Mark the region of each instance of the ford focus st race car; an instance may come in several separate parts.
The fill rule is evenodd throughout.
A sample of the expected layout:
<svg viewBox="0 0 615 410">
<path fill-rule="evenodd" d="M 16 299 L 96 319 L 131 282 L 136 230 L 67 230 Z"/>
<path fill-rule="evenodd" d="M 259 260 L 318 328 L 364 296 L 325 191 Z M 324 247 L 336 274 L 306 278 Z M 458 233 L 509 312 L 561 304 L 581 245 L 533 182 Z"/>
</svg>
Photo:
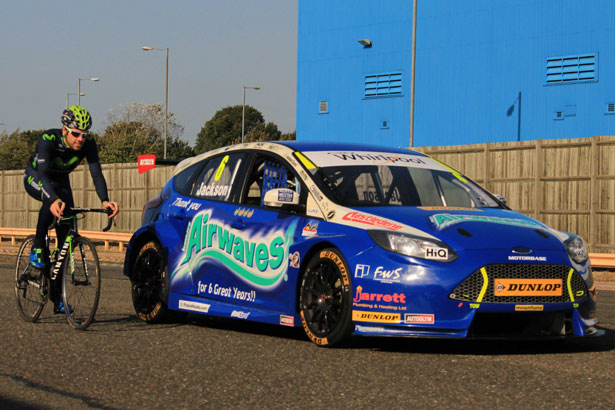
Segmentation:
<svg viewBox="0 0 615 410">
<path fill-rule="evenodd" d="M 142 226 L 133 236 L 127 248 L 124 271 L 131 281 L 133 302 L 138 317 L 147 322 L 158 322 L 182 311 L 288 326 L 302 326 L 309 338 L 318 345 L 335 345 L 352 334 L 363 335 L 464 338 L 469 337 L 501 337 L 556 338 L 596 335 L 595 290 L 585 242 L 577 235 L 558 231 L 519 213 L 457 171 L 425 155 L 413 151 L 370 146 L 286 142 L 241 144 L 212 151 L 180 162 L 159 197 L 145 204 Z"/>
</svg>

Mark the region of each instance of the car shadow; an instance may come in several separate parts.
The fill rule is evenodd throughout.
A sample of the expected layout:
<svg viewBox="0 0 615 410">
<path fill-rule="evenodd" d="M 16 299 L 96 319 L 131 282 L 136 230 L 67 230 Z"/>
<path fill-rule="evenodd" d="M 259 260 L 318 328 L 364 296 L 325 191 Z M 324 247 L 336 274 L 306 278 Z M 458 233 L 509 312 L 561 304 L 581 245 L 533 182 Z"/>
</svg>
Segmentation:
<svg viewBox="0 0 615 410">
<path fill-rule="evenodd" d="M 598 352 L 615 350 L 615 329 L 603 327 L 597 327 L 605 333 L 599 336 L 581 338 L 533 340 L 521 339 L 448 339 L 420 338 L 354 336 L 337 348 L 343 349 L 370 350 L 413 353 L 477 355 L 487 356 L 492 355 L 560 354 L 582 352 Z M 204 316 L 190 313 L 182 323 L 189 325 L 242 333 L 274 337 L 301 342 L 317 347 L 307 337 L 301 327 L 294 328 L 234 319 Z"/>
<path fill-rule="evenodd" d="M 310 342 L 301 327 L 289 327 L 257 322 L 252 322 L 244 320 L 238 319 L 200 315 L 196 314 L 188 314 L 184 321 L 185 324 L 190 325 L 228 331 L 250 334 L 265 336 L 277 337 L 285 339 Z"/>
<path fill-rule="evenodd" d="M 406 352 L 432 354 L 447 354 L 488 356 L 493 355 L 564 354 L 584 352 L 599 352 L 615 350 L 615 329 L 599 327 L 598 329 L 604 331 L 603 335 L 590 337 L 561 339 L 445 339 L 417 338 L 401 338 L 355 337 L 350 340 L 346 347 L 362 349 L 397 352 Z"/>
</svg>

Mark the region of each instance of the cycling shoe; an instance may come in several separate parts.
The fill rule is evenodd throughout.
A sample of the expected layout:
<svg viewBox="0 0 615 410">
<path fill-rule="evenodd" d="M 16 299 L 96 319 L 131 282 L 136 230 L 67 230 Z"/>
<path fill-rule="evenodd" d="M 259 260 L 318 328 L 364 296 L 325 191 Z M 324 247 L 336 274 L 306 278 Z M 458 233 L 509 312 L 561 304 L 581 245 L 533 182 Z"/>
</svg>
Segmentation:
<svg viewBox="0 0 615 410">
<path fill-rule="evenodd" d="M 60 314 L 65 313 L 65 307 L 62 301 L 61 301 L 54 305 L 54 314 Z M 74 312 L 72 306 L 68 305 L 69 314 L 70 313 Z"/>
</svg>

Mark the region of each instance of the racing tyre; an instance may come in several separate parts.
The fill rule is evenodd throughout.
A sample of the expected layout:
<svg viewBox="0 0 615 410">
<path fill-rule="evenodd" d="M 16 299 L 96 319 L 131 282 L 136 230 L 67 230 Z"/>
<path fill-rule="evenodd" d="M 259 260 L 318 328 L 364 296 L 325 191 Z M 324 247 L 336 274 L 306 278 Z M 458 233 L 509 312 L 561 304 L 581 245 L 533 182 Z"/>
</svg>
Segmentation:
<svg viewBox="0 0 615 410">
<path fill-rule="evenodd" d="M 133 306 L 138 317 L 142 320 L 148 323 L 160 323 L 169 320 L 172 316 L 165 303 L 161 298 L 162 292 L 166 284 L 167 272 L 167 268 L 164 256 L 162 250 L 157 242 L 152 241 L 145 243 L 139 251 L 135 262 L 131 281 Z"/>
<path fill-rule="evenodd" d="M 80 330 L 85 330 L 94 320 L 99 301 L 101 288 L 101 273 L 99 259 L 95 247 L 91 241 L 84 237 L 77 237 L 72 240 L 71 253 L 63 263 L 62 286 L 62 293 L 64 308 L 68 323 L 74 328 Z"/>
<path fill-rule="evenodd" d="M 43 270 L 32 267 L 29 260 L 30 251 L 34 240 L 34 234 L 26 238 L 19 249 L 17 256 L 15 271 L 15 292 L 17 308 L 21 316 L 25 321 L 32 322 L 36 321 L 40 315 L 49 297 L 50 283 L 49 277 Z"/>
<path fill-rule="evenodd" d="M 300 313 L 304 330 L 310 339 L 318 345 L 331 347 L 345 340 L 353 332 L 352 313 L 352 305 L 351 284 L 347 266 L 340 252 L 332 247 L 318 252 L 309 262 L 302 278 L 299 297 Z"/>
</svg>

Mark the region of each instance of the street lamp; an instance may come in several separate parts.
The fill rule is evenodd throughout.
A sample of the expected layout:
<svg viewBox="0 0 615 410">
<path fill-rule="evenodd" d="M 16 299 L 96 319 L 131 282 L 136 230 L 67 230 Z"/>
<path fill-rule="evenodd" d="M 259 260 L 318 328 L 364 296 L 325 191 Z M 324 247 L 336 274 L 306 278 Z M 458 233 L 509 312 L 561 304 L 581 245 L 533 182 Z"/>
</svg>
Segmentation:
<svg viewBox="0 0 615 410">
<path fill-rule="evenodd" d="M 85 94 L 81 94 L 80 87 L 80 83 L 83 79 L 84 82 L 85 80 L 97 82 L 100 81 L 100 78 L 92 77 L 94 78 L 78 78 L 78 94 L 77 92 L 78 98 L 78 106 L 80 106 L 80 96 Z"/>
<path fill-rule="evenodd" d="M 66 103 L 66 107 L 68 110 L 69 106 L 69 96 L 72 95 L 77 95 L 77 93 L 67 93 L 66 95 L 67 97 L 65 98 L 67 98 Z M 79 96 L 85 96 L 85 93 L 79 93 Z"/>
<path fill-rule="evenodd" d="M 169 48 L 162 49 L 160 48 L 155 48 L 147 46 L 142 46 L 141 49 L 145 51 L 157 50 L 161 51 L 165 51 L 166 56 L 165 71 L 165 110 L 163 132 L 163 158 L 166 159 L 167 153 L 167 125 L 168 117 L 167 113 L 168 105 L 168 64 Z"/>
<path fill-rule="evenodd" d="M 413 0 L 413 26 L 411 59 L 411 85 L 410 108 L 409 141 L 409 147 L 414 147 L 414 115 L 415 93 L 415 83 L 416 61 L 416 36 L 417 14 L 417 0 Z"/>
<path fill-rule="evenodd" d="M 245 107 L 246 89 L 251 89 L 256 91 L 260 90 L 260 87 L 243 86 L 243 94 L 242 115 L 242 127 L 241 140 L 242 144 L 244 142 L 245 126 Z"/>
</svg>

